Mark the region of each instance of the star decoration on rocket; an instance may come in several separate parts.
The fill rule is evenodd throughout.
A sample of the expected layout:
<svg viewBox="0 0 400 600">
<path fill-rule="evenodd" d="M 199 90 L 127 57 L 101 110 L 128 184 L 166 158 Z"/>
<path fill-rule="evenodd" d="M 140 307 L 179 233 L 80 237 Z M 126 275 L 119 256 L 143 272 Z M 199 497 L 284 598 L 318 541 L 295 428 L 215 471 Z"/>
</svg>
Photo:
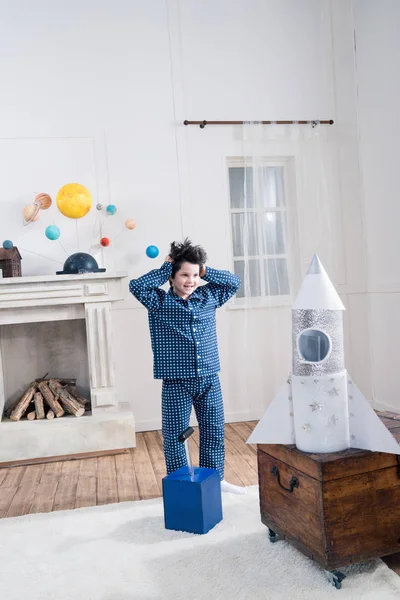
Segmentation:
<svg viewBox="0 0 400 600">
<path fill-rule="evenodd" d="M 335 416 L 337 415 L 332 415 L 328 420 L 328 425 L 329 427 L 333 427 L 336 426 L 336 423 L 339 419 Z"/>
<path fill-rule="evenodd" d="M 328 394 L 331 396 L 338 396 L 339 392 L 339 391 L 335 386 L 330 390 L 328 390 Z"/>
<path fill-rule="evenodd" d="M 323 405 L 319 403 L 318 403 L 317 399 L 313 402 L 314 403 L 309 405 L 312 411 L 313 412 L 317 411 L 321 411 L 323 409 Z"/>
<path fill-rule="evenodd" d="M 311 431 L 311 427 L 309 423 L 305 423 L 302 427 L 302 428 L 305 432 L 309 432 Z"/>
</svg>

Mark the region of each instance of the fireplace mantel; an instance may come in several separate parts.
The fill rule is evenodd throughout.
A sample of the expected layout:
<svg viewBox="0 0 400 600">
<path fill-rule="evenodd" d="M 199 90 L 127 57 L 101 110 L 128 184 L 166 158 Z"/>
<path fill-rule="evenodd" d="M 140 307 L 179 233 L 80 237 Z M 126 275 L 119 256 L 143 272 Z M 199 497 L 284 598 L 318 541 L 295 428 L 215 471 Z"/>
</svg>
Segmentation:
<svg viewBox="0 0 400 600">
<path fill-rule="evenodd" d="M 0 462 L 128 448 L 135 446 L 134 420 L 127 400 L 119 397 L 115 381 L 115 371 L 113 357 L 112 323 L 111 312 L 113 303 L 122 300 L 121 288 L 123 280 L 127 277 L 126 273 L 106 273 L 21 277 L 0 279 L 0 325 L 6 325 L 75 319 L 85 319 L 86 330 L 92 414 L 80 418 L 64 417 L 50 421 L 13 422 L 3 419 L 0 423 Z M 2 371 L 2 360 L 0 360 L 0 414 L 2 416 L 5 402 L 3 381 L 8 375 Z"/>
<path fill-rule="evenodd" d="M 0 325 L 21 322 L 29 322 L 29 317 L 34 323 L 38 320 L 57 320 L 65 318 L 79 318 L 84 316 L 83 310 L 85 305 L 122 300 L 121 291 L 121 280 L 127 277 L 126 273 L 109 274 L 105 273 L 87 273 L 76 275 L 17 277 L 0 279 Z M 69 310 L 58 308 L 67 306 Z M 20 314 L 22 309 L 25 314 Z M 34 317 L 36 312 L 38 317 Z"/>
</svg>

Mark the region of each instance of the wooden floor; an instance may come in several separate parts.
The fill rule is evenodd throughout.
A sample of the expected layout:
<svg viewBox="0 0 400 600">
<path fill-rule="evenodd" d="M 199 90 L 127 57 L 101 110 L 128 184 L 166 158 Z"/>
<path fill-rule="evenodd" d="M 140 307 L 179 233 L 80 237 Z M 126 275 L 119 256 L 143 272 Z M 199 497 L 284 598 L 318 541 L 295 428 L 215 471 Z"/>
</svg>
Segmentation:
<svg viewBox="0 0 400 600">
<path fill-rule="evenodd" d="M 124 454 L 47 463 L 0 469 L 0 518 L 20 516 L 26 514 L 62 510 L 134 500 L 150 499 L 161 496 L 161 480 L 166 475 L 161 433 L 157 431 L 137 433 L 137 444 L 135 449 Z M 256 447 L 244 444 L 256 423 L 236 423 L 226 425 L 226 454 L 225 475 L 227 480 L 238 485 L 253 485 L 258 483 L 257 470 Z M 191 451 L 194 464 L 198 464 L 198 431 L 195 427 L 195 432 L 190 439 Z"/>
<path fill-rule="evenodd" d="M 137 434 L 137 444 L 136 448 L 123 454 L 14 467 L 0 468 L 0 518 L 21 516 L 27 514 L 57 511 L 126 501 L 148 499 L 161 496 L 161 481 L 165 474 L 165 468 L 161 432 L 152 431 Z M 225 479 L 231 483 L 245 486 L 258 484 L 256 447 L 245 443 L 257 422 L 227 424 L 225 428 L 225 444 L 226 448 Z M 198 428 L 190 439 L 191 452 L 194 464 L 198 465 Z M 400 553 L 386 558 L 387 565 L 400 575 Z"/>
</svg>

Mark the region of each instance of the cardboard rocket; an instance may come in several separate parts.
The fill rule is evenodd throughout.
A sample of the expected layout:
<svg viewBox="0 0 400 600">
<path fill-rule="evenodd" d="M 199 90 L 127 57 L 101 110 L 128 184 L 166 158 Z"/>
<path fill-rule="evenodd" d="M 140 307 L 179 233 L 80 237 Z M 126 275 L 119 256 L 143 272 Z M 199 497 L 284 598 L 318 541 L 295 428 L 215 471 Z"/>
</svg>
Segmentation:
<svg viewBox="0 0 400 600">
<path fill-rule="evenodd" d="M 400 454 L 400 446 L 375 413 L 369 403 L 349 377 L 345 368 L 343 334 L 343 315 L 344 307 L 318 256 L 314 255 L 295 302 L 292 308 L 292 373 L 280 389 L 248 440 L 251 444 L 295 444 L 299 450 L 311 453 L 325 453 L 341 451 L 351 447 L 389 453 Z"/>
</svg>

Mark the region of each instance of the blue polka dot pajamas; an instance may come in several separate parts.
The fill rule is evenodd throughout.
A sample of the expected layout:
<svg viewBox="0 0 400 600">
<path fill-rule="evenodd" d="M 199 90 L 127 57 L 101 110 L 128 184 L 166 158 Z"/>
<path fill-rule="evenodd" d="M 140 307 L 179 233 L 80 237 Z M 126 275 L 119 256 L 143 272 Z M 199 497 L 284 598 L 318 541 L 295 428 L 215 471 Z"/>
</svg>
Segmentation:
<svg viewBox="0 0 400 600">
<path fill-rule="evenodd" d="M 163 380 L 162 393 L 162 430 L 167 474 L 187 464 L 183 445 L 178 440 L 179 434 L 188 426 L 192 405 L 194 408 L 200 429 L 200 466 L 217 469 L 222 480 L 224 473 L 224 418 L 222 396 L 218 373 L 220 368 L 216 330 L 216 310 L 231 298 L 240 287 L 240 279 L 232 273 L 206 267 L 206 273 L 203 278 L 207 283 L 200 286 L 185 300 L 177 295 L 172 288 L 167 292 L 159 287 L 168 281 L 172 272 L 172 263 L 166 262 L 160 268 L 130 282 L 129 290 L 148 310 L 149 324 L 154 361 L 154 377 Z"/>
</svg>

